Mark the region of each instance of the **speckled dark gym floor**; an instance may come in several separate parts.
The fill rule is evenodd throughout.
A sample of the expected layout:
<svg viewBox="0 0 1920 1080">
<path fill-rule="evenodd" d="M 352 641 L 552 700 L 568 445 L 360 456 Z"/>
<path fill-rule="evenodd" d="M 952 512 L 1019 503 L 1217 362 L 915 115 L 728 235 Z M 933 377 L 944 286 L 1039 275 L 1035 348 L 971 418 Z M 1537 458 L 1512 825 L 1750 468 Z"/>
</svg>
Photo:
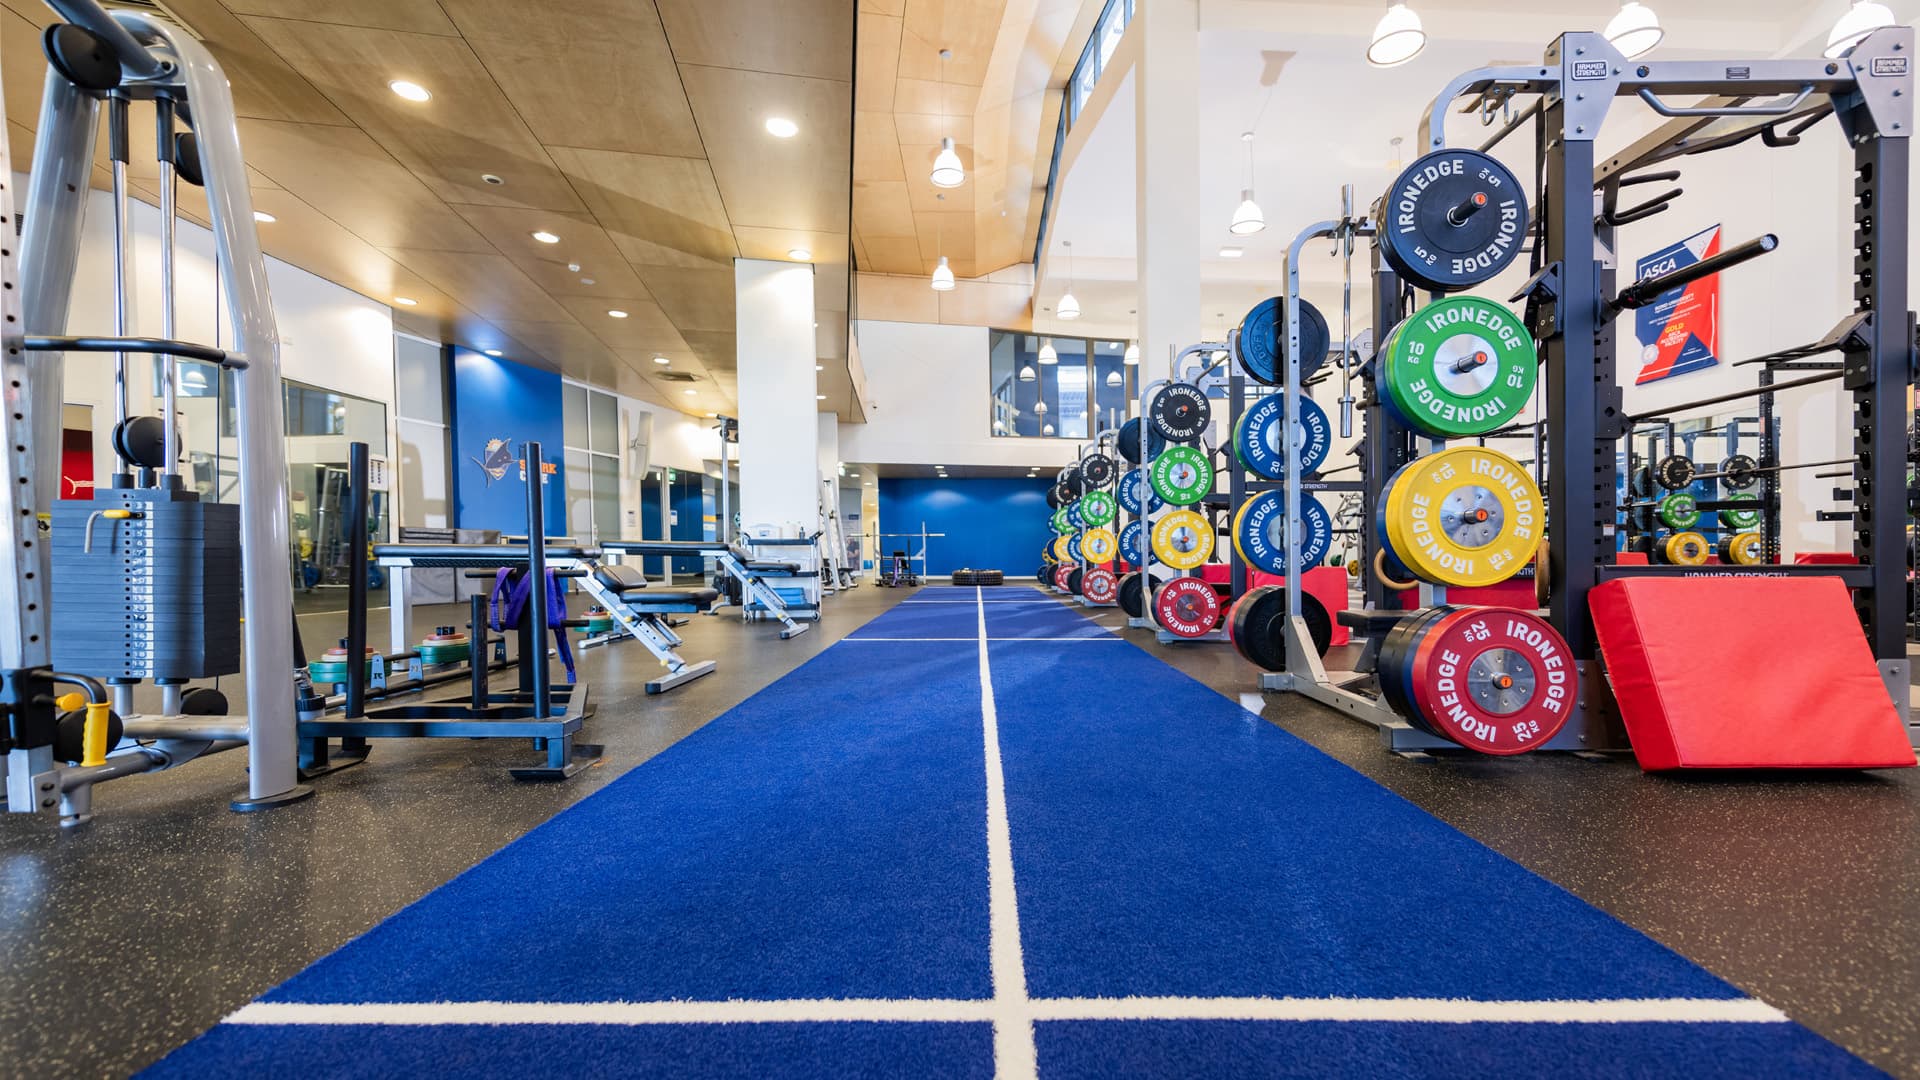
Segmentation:
<svg viewBox="0 0 1920 1080">
<path fill-rule="evenodd" d="M 237 753 L 98 788 L 94 823 L 64 832 L 49 819 L 0 814 L 0 1056 L 9 1074 L 120 1075 L 144 1066 L 234 1009 L 769 684 L 911 592 L 866 586 L 832 599 L 817 631 L 783 643 L 771 625 L 698 617 L 683 630 L 688 658 L 718 658 L 718 672 L 660 697 L 645 697 L 641 684 L 656 671 L 650 655 L 631 643 L 586 652 L 581 671 L 600 707 L 583 736 L 606 747 L 601 764 L 561 784 L 516 784 L 505 770 L 531 757 L 524 744 L 437 740 L 378 742 L 370 762 L 317 781 L 317 797 L 265 814 L 237 815 L 225 806 L 242 785 L 243 760 Z M 1256 672 L 1222 643 L 1161 647 L 1131 630 L 1154 654 L 1487 844 L 1677 950 L 1891 1073 L 1920 1078 L 1920 774 L 1646 777 L 1626 758 L 1552 754 L 1499 761 L 1467 755 L 1404 759 L 1384 752 L 1372 731 L 1298 697 L 1258 696 Z M 1379 911 L 1380 929 L 1415 949 L 1447 949 L 1447 942 L 1423 938 L 1420 912 Z M 338 616 L 303 617 L 309 642 L 337 635 Z M 567 934 L 566 912 L 531 933 Z M 1113 609 L 1085 613 L 1109 627 L 1124 621 Z M 422 608 L 420 629 L 450 615 Z"/>
</svg>

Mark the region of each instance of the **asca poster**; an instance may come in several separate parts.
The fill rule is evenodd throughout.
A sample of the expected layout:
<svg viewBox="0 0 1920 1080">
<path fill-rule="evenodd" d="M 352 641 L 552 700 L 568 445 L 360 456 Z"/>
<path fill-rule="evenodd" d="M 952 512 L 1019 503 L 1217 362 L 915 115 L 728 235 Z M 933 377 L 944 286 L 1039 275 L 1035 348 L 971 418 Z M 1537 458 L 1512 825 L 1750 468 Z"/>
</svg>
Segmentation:
<svg viewBox="0 0 1920 1080">
<path fill-rule="evenodd" d="M 1641 368 L 1634 382 L 1638 385 L 1709 368 L 1718 364 L 1718 321 L 1719 277 L 1717 273 L 1659 295 L 1654 303 L 1635 311 L 1635 331 L 1641 347 Z M 1720 251 L 1721 225 L 1717 225 L 1637 261 L 1636 281 L 1691 266 Z"/>
</svg>

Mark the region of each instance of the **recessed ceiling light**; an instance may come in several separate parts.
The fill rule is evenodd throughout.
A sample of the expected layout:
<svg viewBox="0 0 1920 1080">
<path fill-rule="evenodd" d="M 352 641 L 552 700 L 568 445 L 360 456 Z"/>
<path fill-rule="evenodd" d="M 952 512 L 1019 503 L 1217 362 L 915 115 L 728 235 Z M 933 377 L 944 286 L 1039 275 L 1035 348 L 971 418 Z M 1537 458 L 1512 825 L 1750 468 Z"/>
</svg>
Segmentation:
<svg viewBox="0 0 1920 1080">
<path fill-rule="evenodd" d="M 669 358 L 662 356 L 656 356 L 652 358 L 654 363 L 660 365 L 669 365 L 671 361 Z"/>
<path fill-rule="evenodd" d="M 273 223 L 278 220 L 274 215 L 261 211 L 254 211 L 253 216 L 255 221 L 261 223 Z"/>
<path fill-rule="evenodd" d="M 415 306 L 418 302 L 412 298 L 401 296 L 396 296 L 393 303 L 407 307 Z"/>
<path fill-rule="evenodd" d="M 1244 248 L 1236 246 L 1227 246 L 1219 249 L 1218 255 L 1223 258 L 1239 258 L 1243 256 L 1244 252 Z"/>
<path fill-rule="evenodd" d="M 496 174 L 486 173 L 481 175 L 481 179 L 486 183 L 493 186 L 499 186 L 504 185 L 505 180 Z"/>
<path fill-rule="evenodd" d="M 610 309 L 607 313 L 610 317 L 618 319 L 623 319 L 628 317 L 628 313 L 622 310 L 616 309 Z"/>
<path fill-rule="evenodd" d="M 822 394 L 816 394 L 816 400 L 826 400 L 826 395 Z"/>
<path fill-rule="evenodd" d="M 566 268 L 571 272 L 577 273 L 582 269 L 579 263 L 569 263 Z"/>
<path fill-rule="evenodd" d="M 548 244 L 557 244 L 561 238 L 547 230 L 538 230 L 531 233 L 531 236 L 537 241 Z"/>
<path fill-rule="evenodd" d="M 503 355 L 501 350 L 495 349 L 484 350 L 484 354 L 490 357 L 500 357 Z"/>
<path fill-rule="evenodd" d="M 765 128 L 769 134 L 782 138 L 790 138 L 797 135 L 799 129 L 797 124 L 789 119 L 781 117 L 769 117 L 765 122 Z"/>
<path fill-rule="evenodd" d="M 391 91 L 404 99 L 415 102 L 425 102 L 431 98 L 431 93 L 423 87 L 410 81 L 402 80 L 395 80 L 388 83 Z"/>
<path fill-rule="evenodd" d="M 682 392 L 687 396 L 697 396 L 697 390 L 689 388 Z"/>
<path fill-rule="evenodd" d="M 788 252 L 789 257 L 797 261 L 809 261 L 811 258 L 811 253 L 809 249 L 802 247 L 790 248 Z"/>
</svg>

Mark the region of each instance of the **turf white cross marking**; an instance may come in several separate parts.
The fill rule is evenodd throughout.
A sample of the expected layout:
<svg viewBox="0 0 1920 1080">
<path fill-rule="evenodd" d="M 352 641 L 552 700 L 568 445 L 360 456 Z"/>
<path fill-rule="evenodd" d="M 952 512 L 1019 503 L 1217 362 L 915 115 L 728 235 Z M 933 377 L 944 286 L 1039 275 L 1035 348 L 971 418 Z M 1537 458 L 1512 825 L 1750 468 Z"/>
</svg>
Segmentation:
<svg viewBox="0 0 1920 1080">
<path fill-rule="evenodd" d="M 983 596 L 977 589 L 979 657 L 987 789 L 987 823 L 989 894 L 990 967 L 996 1010 L 994 1023 L 996 1074 L 1001 1080 L 1023 1080 L 1037 1075 L 1037 1059 L 1020 938 L 1018 911 L 997 716 L 989 659 L 989 649 Z"/>
<path fill-rule="evenodd" d="M 1012 1022 L 1016 1027 L 1034 1021 L 1150 1021 L 1183 1020 L 1297 1022 L 1612 1024 L 1617 1023 L 1784 1023 L 1788 1016 L 1756 999 L 1479 1000 L 1419 998 L 1201 998 L 1157 997 L 1026 999 L 1024 1013 L 1014 1014 L 998 996 L 992 1000 L 904 999 L 817 999 L 709 1001 L 324 1003 L 254 1002 L 225 1017 L 227 1024 L 274 1026 L 327 1025 L 439 1026 L 446 1025 L 638 1025 L 827 1022 Z"/>
</svg>

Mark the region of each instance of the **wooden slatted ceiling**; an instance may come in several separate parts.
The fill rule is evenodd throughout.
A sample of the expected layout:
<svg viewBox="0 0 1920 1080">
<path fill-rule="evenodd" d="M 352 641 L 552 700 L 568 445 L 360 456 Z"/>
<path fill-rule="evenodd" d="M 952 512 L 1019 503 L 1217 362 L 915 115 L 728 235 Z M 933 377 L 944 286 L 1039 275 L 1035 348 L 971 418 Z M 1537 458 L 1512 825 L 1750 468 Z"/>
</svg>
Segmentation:
<svg viewBox="0 0 1920 1080">
<path fill-rule="evenodd" d="M 268 252 L 385 303 L 404 295 L 418 304 L 395 310 L 400 328 L 488 349 L 695 413 L 733 408 L 734 333 L 733 258 L 784 258 L 800 247 L 813 252 L 821 323 L 844 327 L 847 312 L 854 12 L 832 0 L 567 0 L 163 0 L 214 52 L 232 81 L 258 208 L 279 218 L 260 232 Z M 0 0 L 0 67 L 17 158 L 28 157 L 44 69 L 37 38 L 49 16 L 36 0 Z M 855 419 L 842 330 L 820 335 L 824 390 L 843 417 Z M 695 399 L 658 377 L 657 354 L 699 377 Z M 795 119 L 802 135 L 778 141 L 763 130 L 770 114 Z M 405 102 L 387 89 L 398 78 L 431 90 L 428 103 Z M 135 192 L 155 201 L 151 162 L 131 169 Z M 183 191 L 182 212 L 205 223 L 205 201 Z M 560 235 L 559 245 L 533 240 L 536 229 Z"/>
<path fill-rule="evenodd" d="M 944 253 L 958 277 L 979 277 L 1030 260 L 1063 84 L 1105 0 L 860 0 L 854 132 L 853 240 L 858 270 L 925 277 Z M 968 175 L 965 185 L 942 192 L 927 180 L 942 137 L 951 137 Z M 938 53 L 945 47 L 953 55 L 943 63 Z"/>
</svg>

